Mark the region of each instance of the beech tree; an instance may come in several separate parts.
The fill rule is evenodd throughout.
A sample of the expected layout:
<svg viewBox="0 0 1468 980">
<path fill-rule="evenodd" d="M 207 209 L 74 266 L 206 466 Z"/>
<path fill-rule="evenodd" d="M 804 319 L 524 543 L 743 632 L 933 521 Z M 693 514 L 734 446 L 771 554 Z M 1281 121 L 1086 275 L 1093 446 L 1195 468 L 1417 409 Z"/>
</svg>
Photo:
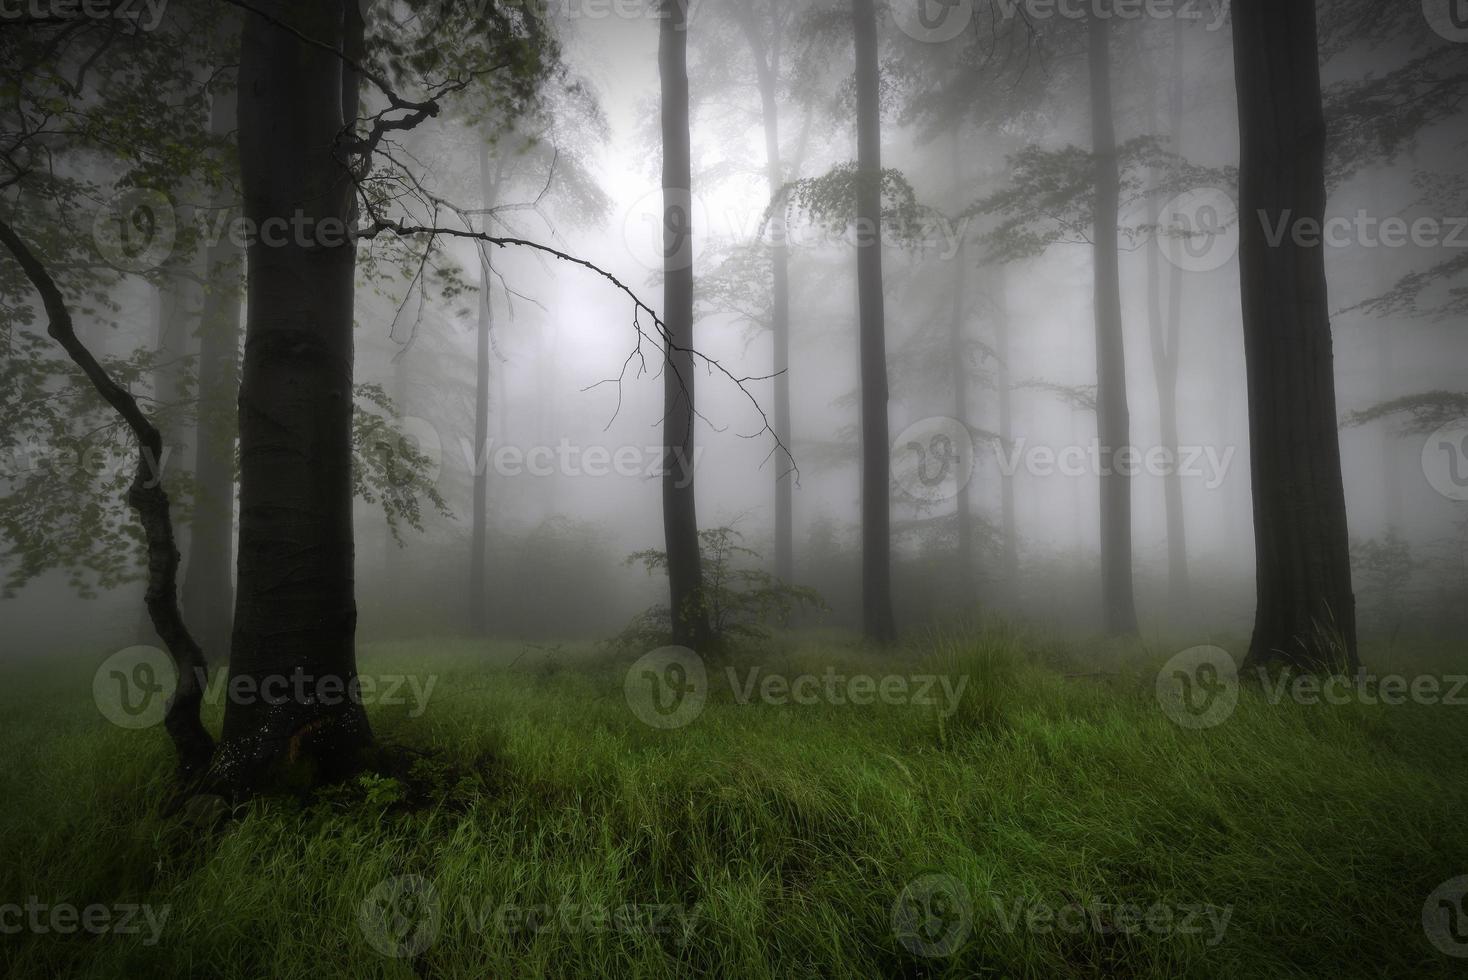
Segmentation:
<svg viewBox="0 0 1468 980">
<path fill-rule="evenodd" d="M 1257 611 L 1248 662 L 1313 670 L 1355 670 L 1359 665 L 1348 533 L 1338 434 L 1332 340 L 1323 244 L 1289 233 L 1292 223 L 1324 221 L 1326 130 L 1321 89 L 1316 14 L 1313 0 L 1239 0 L 1233 7 L 1233 35 L 1240 122 L 1241 276 L 1255 526 Z"/>
</svg>

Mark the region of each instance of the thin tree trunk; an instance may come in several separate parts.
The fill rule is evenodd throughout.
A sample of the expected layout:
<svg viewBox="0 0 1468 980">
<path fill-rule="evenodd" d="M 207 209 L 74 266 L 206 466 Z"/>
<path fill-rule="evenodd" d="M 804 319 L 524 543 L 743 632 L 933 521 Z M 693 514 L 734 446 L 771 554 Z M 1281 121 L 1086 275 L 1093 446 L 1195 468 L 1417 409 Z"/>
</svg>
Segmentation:
<svg viewBox="0 0 1468 980">
<path fill-rule="evenodd" d="M 354 769 L 372 736 L 356 690 L 352 448 L 354 245 L 296 241 L 294 236 L 281 248 L 253 240 L 248 249 L 248 312 L 240 410 L 241 479 L 238 585 L 229 683 L 264 691 L 284 680 L 292 684 L 286 697 L 231 697 L 226 706 L 223 736 L 213 775 L 222 788 L 245 794 L 285 774 L 308 780 L 331 778 Z M 356 115 L 357 80 L 330 49 L 353 51 L 361 44 L 357 0 L 325 0 L 307 4 L 262 0 L 263 11 L 323 46 L 310 44 L 262 17 L 245 17 L 239 81 L 239 139 L 245 215 L 254 225 L 298 217 L 309 231 L 328 221 L 355 221 L 353 187 L 338 137 Z"/>
<path fill-rule="evenodd" d="M 487 251 L 481 259 L 481 300 L 477 333 L 474 465 L 471 555 L 468 594 L 470 627 L 474 635 L 485 635 L 488 630 L 488 601 L 486 575 L 489 404 L 490 338 L 493 325 L 492 316 L 491 273 Z M 480 167 L 482 206 L 486 213 L 492 206 L 493 194 L 488 141 L 480 147 Z M 489 218 L 485 215 L 482 230 L 489 232 Z"/>
<path fill-rule="evenodd" d="M 1123 635 L 1137 632 L 1137 621 L 1133 591 L 1131 479 L 1118 464 L 1120 452 L 1129 446 L 1129 411 L 1127 399 L 1123 324 L 1121 305 L 1118 237 L 1120 182 L 1114 125 L 1110 71 L 1110 17 L 1093 15 L 1089 23 L 1092 128 L 1095 163 L 1095 308 L 1097 376 L 1097 425 L 1102 471 L 1100 478 L 1100 525 L 1103 621 L 1106 632 Z"/>
<path fill-rule="evenodd" d="M 163 724 L 175 747 L 180 777 L 189 781 L 200 775 L 208 765 L 214 752 L 213 741 L 199 718 L 207 667 L 203 654 L 186 627 L 177 599 L 178 550 L 175 543 L 168 495 L 155 475 L 163 450 L 163 438 L 128 391 L 116 383 L 75 335 L 73 321 L 61 290 L 34 253 L 9 225 L 0 219 L 0 243 L 13 255 L 22 271 L 41 297 L 48 319 L 48 331 L 130 429 L 138 441 L 139 459 L 127 498 L 144 529 L 147 551 L 147 587 L 145 602 L 153 626 L 171 658 L 177 673 L 177 686 L 168 704 Z"/>
<path fill-rule="evenodd" d="M 789 253 L 783 209 L 778 209 L 771 221 L 772 292 L 771 296 L 772 372 L 774 376 L 774 427 L 776 436 L 785 447 L 791 446 L 790 365 L 790 302 Z M 781 152 L 777 85 L 779 74 L 779 37 L 773 38 L 768 52 L 758 30 L 753 10 L 747 5 L 741 8 L 741 21 L 754 57 L 761 101 L 766 152 L 767 180 L 772 200 L 779 195 L 785 183 Z M 793 478 L 789 471 L 794 461 L 787 457 L 774 470 L 775 512 L 775 574 L 783 581 L 792 581 L 794 576 L 793 537 Z"/>
<path fill-rule="evenodd" d="M 958 250 L 952 261 L 952 302 L 949 341 L 949 360 L 953 399 L 953 417 L 967 427 L 969 407 L 969 368 L 966 335 L 966 318 L 967 254 L 965 241 L 960 240 Z M 957 523 L 956 548 L 959 593 L 965 602 L 974 598 L 975 551 L 972 516 L 971 480 L 961 480 L 954 508 Z M 950 141 L 950 163 L 954 185 L 954 201 L 959 202 L 963 191 L 961 143 L 956 129 Z"/>
<path fill-rule="evenodd" d="M 665 538 L 670 588 L 670 608 L 673 643 L 699 649 L 711 639 L 708 612 L 702 592 L 703 584 L 695 500 L 694 463 L 696 407 L 693 353 L 693 264 L 690 120 L 687 63 L 687 9 L 680 0 L 663 0 L 659 51 L 662 109 L 665 274 L 664 319 L 667 332 L 664 370 L 665 460 L 662 484 Z"/>
<path fill-rule="evenodd" d="M 1158 394 L 1161 444 L 1174 463 L 1163 476 L 1164 506 L 1166 525 L 1169 613 L 1174 622 L 1186 621 L 1190 600 L 1190 588 L 1186 552 L 1186 528 L 1181 479 L 1178 464 L 1179 433 L 1177 403 L 1181 309 L 1181 269 L 1174 264 L 1168 280 L 1168 306 L 1165 317 L 1162 306 L 1161 245 L 1155 242 L 1148 252 L 1149 331 L 1153 372 Z M 1174 24 L 1172 82 L 1169 97 L 1169 131 L 1173 152 L 1181 155 L 1183 35 L 1179 24 Z M 1148 98 L 1149 115 L 1154 132 L 1159 125 L 1155 87 L 1149 85 Z M 1157 226 L 1161 203 L 1154 194 L 1149 202 L 1150 223 Z"/>
<path fill-rule="evenodd" d="M 1340 459 L 1332 343 L 1323 246 L 1305 246 L 1288 233 L 1291 222 L 1322 221 L 1326 204 L 1324 161 L 1326 130 L 1322 102 L 1314 0 L 1238 0 L 1233 7 L 1234 50 L 1241 130 L 1242 306 L 1248 383 L 1258 599 L 1255 628 L 1248 659 L 1251 664 L 1283 663 L 1302 669 L 1356 669 L 1359 665 L 1346 510 Z M 1282 224 L 1287 234 L 1275 243 L 1269 238 Z"/>
<path fill-rule="evenodd" d="M 997 362 L 996 384 L 998 389 L 998 432 L 1006 452 L 1013 440 L 1012 379 L 1007 267 L 1000 262 L 992 266 L 991 280 L 994 309 L 995 337 L 995 351 Z M 1013 475 L 1000 473 L 1002 539 L 1002 570 L 1006 591 L 1011 600 L 1017 598 L 1019 568 L 1017 524 Z"/>
<path fill-rule="evenodd" d="M 183 603 L 208 658 L 223 662 L 229 655 L 233 608 L 233 558 L 239 341 L 243 252 L 230 234 L 222 234 L 209 244 L 205 257 L 206 286 L 200 329 L 198 416 L 195 463 L 196 490 L 190 553 L 183 586 Z M 211 134 L 232 140 L 236 125 L 237 97 L 233 90 L 215 95 L 211 112 Z M 237 153 L 233 152 L 224 169 L 232 179 L 215 194 L 212 227 L 225 228 L 224 216 L 237 213 L 239 202 L 231 187 L 237 168 Z"/>
<path fill-rule="evenodd" d="M 856 76 L 858 167 L 856 214 L 860 340 L 863 569 L 863 620 L 866 639 L 885 646 L 896 642 L 897 634 L 891 591 L 889 386 L 886 358 L 881 217 L 881 191 L 882 173 L 878 41 L 874 0 L 853 0 Z"/>
</svg>

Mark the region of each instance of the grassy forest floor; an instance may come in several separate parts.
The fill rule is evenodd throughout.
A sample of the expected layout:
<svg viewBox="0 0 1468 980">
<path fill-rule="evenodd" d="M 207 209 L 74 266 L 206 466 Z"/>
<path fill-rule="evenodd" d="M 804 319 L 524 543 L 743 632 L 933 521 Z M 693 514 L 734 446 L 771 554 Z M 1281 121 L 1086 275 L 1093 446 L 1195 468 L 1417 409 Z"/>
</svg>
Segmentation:
<svg viewBox="0 0 1468 980">
<path fill-rule="evenodd" d="M 709 665 L 708 705 L 685 727 L 659 730 L 637 719 L 623 690 L 629 658 L 586 649 L 428 640 L 363 645 L 363 673 L 434 680 L 427 701 L 369 709 L 380 741 L 424 753 L 411 766 L 302 799 L 277 797 L 222 815 L 204 805 L 164 817 L 171 758 L 161 728 L 130 732 L 107 723 L 92 700 L 92 676 L 100 659 L 5 666 L 0 817 L 0 905 L 103 906 L 117 927 L 132 905 L 131 929 L 59 934 L 64 918 L 40 932 L 1 912 L 0 974 L 9 977 L 526 977 L 530 976 L 1408 977 L 1464 976 L 1468 963 L 1435 949 L 1424 930 L 1424 905 L 1443 882 L 1468 872 L 1468 707 L 1274 704 L 1247 686 L 1231 718 L 1205 731 L 1177 726 L 1158 705 L 1157 670 L 1178 647 L 1074 644 L 995 627 L 917 640 L 900 656 L 874 657 L 832 636 L 784 637 L 759 655 Z M 953 713 L 915 704 L 738 703 L 749 665 L 763 673 L 969 678 Z"/>
</svg>

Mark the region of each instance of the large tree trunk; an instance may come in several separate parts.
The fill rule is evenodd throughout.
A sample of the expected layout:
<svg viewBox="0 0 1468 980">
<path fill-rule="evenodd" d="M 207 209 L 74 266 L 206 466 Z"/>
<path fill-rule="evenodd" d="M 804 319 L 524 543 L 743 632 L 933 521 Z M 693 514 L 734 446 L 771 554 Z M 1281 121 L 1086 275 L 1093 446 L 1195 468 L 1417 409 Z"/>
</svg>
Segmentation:
<svg viewBox="0 0 1468 980">
<path fill-rule="evenodd" d="M 858 166 L 856 212 L 860 347 L 860 365 L 863 568 L 863 632 L 869 641 L 888 646 L 898 639 L 891 593 L 889 386 L 886 359 L 881 216 L 881 190 L 882 172 L 878 43 L 874 0 L 853 0 L 856 73 Z"/>
<path fill-rule="evenodd" d="M 1162 306 L 1161 246 L 1155 242 L 1148 254 L 1149 330 L 1153 372 L 1158 394 L 1161 444 L 1171 455 L 1173 464 L 1163 476 L 1164 504 L 1166 526 L 1169 614 L 1173 622 L 1186 622 L 1190 601 L 1190 588 L 1186 546 L 1186 525 L 1178 458 L 1179 436 L 1177 404 L 1177 384 L 1180 354 L 1182 269 L 1173 263 L 1168 281 L 1168 305 L 1165 317 Z M 1169 132 L 1173 151 L 1181 156 L 1183 35 L 1180 22 L 1174 24 L 1172 79 L 1169 97 Z M 1149 88 L 1148 103 L 1154 132 L 1158 122 L 1155 88 Z M 1149 204 L 1152 225 L 1157 225 L 1161 203 L 1154 195 Z"/>
<path fill-rule="evenodd" d="M 285 681 L 284 697 L 230 697 L 214 774 L 224 787 L 245 793 L 283 776 L 306 781 L 331 778 L 354 769 L 372 736 L 357 690 L 352 505 L 353 320 L 355 248 L 349 244 L 296 241 L 294 234 L 279 248 L 256 239 L 248 248 L 248 312 L 240 410 L 241 481 L 238 586 L 229 683 L 267 692 Z M 361 32 L 356 0 L 262 0 L 261 10 L 319 44 L 311 44 L 263 17 L 245 17 L 239 81 L 239 137 L 245 215 L 256 227 L 301 215 L 309 236 L 325 222 L 354 223 L 354 187 L 343 161 L 350 150 L 339 142 L 345 122 L 356 118 L 356 78 L 330 49 L 352 51 Z"/>
<path fill-rule="evenodd" d="M 1097 377 L 1097 429 L 1101 452 L 1100 501 L 1101 576 L 1104 629 L 1112 634 L 1132 634 L 1138 630 L 1133 591 L 1131 479 L 1118 464 L 1120 453 L 1130 442 L 1120 281 L 1118 235 L 1120 183 L 1113 115 L 1110 69 L 1110 17 L 1093 15 L 1090 20 L 1090 46 L 1091 104 L 1095 166 L 1095 310 Z"/>
<path fill-rule="evenodd" d="M 231 235 L 224 233 L 211 243 L 205 254 L 205 291 L 200 327 L 198 412 L 195 461 L 196 488 L 190 551 L 182 593 L 184 608 L 209 659 L 223 662 L 228 656 L 232 629 L 235 480 L 235 435 L 237 423 L 238 363 L 243 252 Z M 211 112 L 211 134 L 221 138 L 231 136 L 236 130 L 237 96 L 233 90 L 215 95 Z M 231 179 L 215 196 L 211 225 L 224 228 L 224 216 L 236 213 L 239 201 L 231 189 L 238 158 L 227 161 L 224 169 Z"/>
<path fill-rule="evenodd" d="M 1258 605 L 1248 661 L 1253 664 L 1283 663 L 1303 669 L 1355 669 L 1359 665 L 1345 502 L 1340 460 L 1331 329 L 1323 246 L 1299 243 L 1288 231 L 1301 221 L 1323 222 L 1326 196 L 1323 166 L 1326 132 L 1322 101 L 1314 0 L 1238 0 L 1232 10 L 1241 138 L 1241 266 L 1243 322 L 1248 381 Z M 1283 222 L 1287 234 L 1277 243 L 1269 238 Z"/>
<path fill-rule="evenodd" d="M 489 384 L 492 320 L 491 272 L 487 251 L 481 258 L 481 300 L 477 333 L 474 465 L 470 570 L 468 588 L 470 631 L 477 636 L 488 632 L 488 602 L 486 570 L 488 470 Z M 486 211 L 481 230 L 489 231 L 488 210 L 492 207 L 493 193 L 487 140 L 480 147 L 481 206 Z"/>
<path fill-rule="evenodd" d="M 709 616 L 702 593 L 702 572 L 695 501 L 694 460 L 696 411 L 693 348 L 693 265 L 690 116 L 687 65 L 687 8 L 680 0 L 663 0 L 659 45 L 663 154 L 665 282 L 664 291 L 664 320 L 667 332 L 664 370 L 665 458 L 662 484 L 665 539 L 668 567 L 673 643 L 699 649 L 710 640 Z"/>
</svg>

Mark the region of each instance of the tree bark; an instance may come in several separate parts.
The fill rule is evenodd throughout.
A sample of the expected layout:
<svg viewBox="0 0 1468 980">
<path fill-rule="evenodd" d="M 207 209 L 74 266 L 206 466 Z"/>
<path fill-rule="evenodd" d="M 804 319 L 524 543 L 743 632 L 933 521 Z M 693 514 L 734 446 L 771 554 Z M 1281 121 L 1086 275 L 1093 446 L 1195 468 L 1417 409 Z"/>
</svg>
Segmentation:
<svg viewBox="0 0 1468 980">
<path fill-rule="evenodd" d="M 992 280 L 995 326 L 995 351 L 998 364 L 996 379 L 998 390 L 998 434 L 1003 441 L 1005 450 L 1013 441 L 1012 375 L 1009 312 L 1007 297 L 1008 276 L 1006 267 L 1000 262 L 993 266 Z M 1019 568 L 1017 524 L 1013 475 L 1000 473 L 1000 481 L 1003 548 L 1002 567 L 1006 591 L 1011 601 L 1019 597 Z"/>
<path fill-rule="evenodd" d="M 1174 622 L 1186 622 L 1190 601 L 1190 586 L 1187 562 L 1185 514 L 1178 460 L 1179 434 L 1177 406 L 1177 384 L 1180 354 L 1182 270 L 1174 264 L 1168 279 L 1168 304 L 1165 316 L 1162 306 L 1161 248 L 1158 242 L 1148 252 L 1149 330 L 1153 372 L 1158 395 L 1161 444 L 1174 463 L 1162 477 L 1166 526 L 1169 614 Z M 1169 94 L 1169 135 L 1174 153 L 1181 155 L 1183 43 L 1181 23 L 1174 23 L 1171 88 Z M 1158 121 L 1155 87 L 1148 87 L 1149 114 L 1155 131 Z M 1157 226 L 1161 204 L 1154 195 L 1149 203 L 1151 223 Z"/>
<path fill-rule="evenodd" d="M 775 437 L 786 447 L 791 446 L 790 365 L 790 305 L 789 254 L 784 209 L 777 209 L 771 221 L 772 294 L 771 305 L 772 361 Z M 777 85 L 780 71 L 780 37 L 772 37 L 768 49 L 759 32 L 752 5 L 744 4 L 740 20 L 753 54 L 761 102 L 766 154 L 767 179 L 772 201 L 779 195 L 785 183 L 781 150 Z M 787 456 L 776 466 L 774 474 L 775 508 L 775 575 L 783 581 L 792 581 L 794 576 L 792 459 Z"/>
<path fill-rule="evenodd" d="M 196 490 L 189 557 L 183 587 L 183 604 L 198 633 L 202 648 L 212 661 L 227 660 L 232 629 L 234 524 L 239 341 L 243 253 L 233 236 L 226 232 L 210 243 L 205 255 L 205 291 L 200 327 L 198 412 L 195 453 Z M 211 111 L 211 133 L 218 138 L 231 138 L 236 130 L 237 95 L 231 91 L 215 95 Z M 212 227 L 225 228 L 224 216 L 236 214 L 239 202 L 228 183 L 215 194 Z M 230 175 L 237 173 L 237 151 L 223 168 Z"/>
<path fill-rule="evenodd" d="M 694 463 L 696 409 L 693 352 L 693 262 L 690 116 L 687 65 L 687 8 L 681 0 L 663 0 L 660 22 L 659 60 L 661 85 L 664 211 L 664 319 L 665 327 L 664 404 L 665 456 L 662 483 L 664 526 L 670 590 L 670 614 L 673 643 L 698 649 L 712 639 L 704 595 L 695 500 Z"/>
<path fill-rule="evenodd" d="M 949 362 L 953 399 L 953 417 L 966 426 L 968 422 L 969 402 L 969 369 L 966 333 L 967 309 L 966 305 L 967 261 L 966 241 L 960 240 L 958 250 L 952 261 L 952 301 L 949 338 Z M 955 502 L 956 548 L 959 593 L 965 602 L 974 599 L 975 551 L 972 517 L 971 480 L 963 480 L 959 485 Z M 954 185 L 954 202 L 960 201 L 964 189 L 960 135 L 955 128 L 950 141 L 950 163 Z"/>
<path fill-rule="evenodd" d="M 481 298 L 477 334 L 476 374 L 475 437 L 470 574 L 468 586 L 469 614 L 471 633 L 482 636 L 488 633 L 488 601 L 486 571 L 488 472 L 489 380 L 493 316 L 489 260 L 487 252 L 481 256 Z M 486 140 L 480 147 L 480 169 L 482 208 L 487 212 L 492 206 L 493 194 L 488 145 Z M 486 212 L 481 229 L 488 233 L 489 219 Z"/>
<path fill-rule="evenodd" d="M 889 386 L 886 360 L 881 213 L 882 158 L 881 153 L 880 86 L 875 0 L 853 0 L 856 77 L 858 163 L 856 214 L 860 338 L 863 571 L 863 630 L 867 640 L 884 646 L 896 643 L 897 635 L 891 592 Z"/>
<path fill-rule="evenodd" d="M 1249 664 L 1284 664 L 1306 670 L 1359 668 L 1356 621 L 1338 433 L 1332 341 L 1323 246 L 1298 240 L 1288 232 L 1299 222 L 1323 220 L 1326 203 L 1324 168 L 1326 129 L 1322 101 L 1314 0 L 1238 0 L 1233 7 L 1234 51 L 1241 134 L 1241 269 L 1243 322 L 1248 384 L 1258 603 Z M 1270 237 L 1282 224 L 1287 234 L 1276 243 Z"/>
<path fill-rule="evenodd" d="M 192 781 L 204 772 L 214 752 L 214 742 L 199 718 L 208 669 L 201 650 L 188 631 L 177 601 L 178 550 L 175 543 L 168 496 L 157 476 L 164 440 L 129 392 L 115 382 L 75 334 L 73 321 L 61 290 L 42 263 L 10 225 L 0 219 L 0 244 L 5 246 L 42 299 L 48 320 L 48 333 L 82 371 L 102 397 L 126 423 L 138 441 L 139 459 L 127 498 L 144 529 L 147 551 L 147 585 L 145 603 L 152 625 L 171 658 L 177 674 L 177 685 L 167 707 L 163 725 L 174 745 L 181 779 Z"/>
<path fill-rule="evenodd" d="M 1118 458 L 1130 443 L 1118 245 L 1120 181 L 1114 125 L 1110 68 L 1110 18 L 1094 14 L 1089 22 L 1092 129 L 1095 164 L 1095 316 L 1097 372 L 1097 427 L 1100 450 L 1100 504 L 1101 582 L 1104 628 L 1109 634 L 1126 635 L 1138 632 L 1133 589 L 1131 479 Z"/>
<path fill-rule="evenodd" d="M 290 687 L 284 697 L 231 696 L 226 707 L 222 744 L 211 776 L 235 792 L 248 793 L 280 778 L 306 782 L 333 778 L 355 769 L 372 735 L 357 691 L 352 483 L 354 245 L 314 237 L 333 223 L 355 221 L 353 186 L 340 137 L 356 115 L 356 78 L 329 49 L 352 51 L 361 26 L 355 0 L 265 1 L 260 9 L 327 48 L 309 44 L 263 17 L 246 17 L 242 40 L 238 115 L 245 216 L 259 229 L 283 220 L 306 231 L 271 243 L 261 234 L 248 247 L 248 310 L 240 411 L 241 478 L 238 583 L 229 683 L 264 692 L 285 681 Z"/>
</svg>

